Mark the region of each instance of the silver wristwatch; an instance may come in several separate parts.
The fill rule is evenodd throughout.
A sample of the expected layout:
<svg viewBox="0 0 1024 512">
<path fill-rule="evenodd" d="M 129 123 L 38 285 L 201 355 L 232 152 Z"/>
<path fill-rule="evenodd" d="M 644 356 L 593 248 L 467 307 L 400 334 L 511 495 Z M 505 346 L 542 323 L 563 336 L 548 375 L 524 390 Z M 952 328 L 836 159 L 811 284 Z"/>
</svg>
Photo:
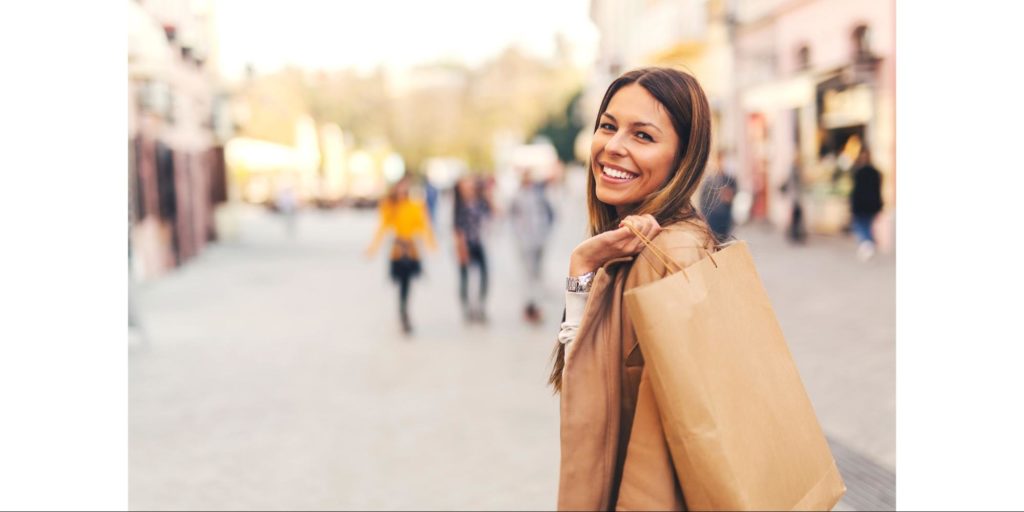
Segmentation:
<svg viewBox="0 0 1024 512">
<path fill-rule="evenodd" d="M 591 271 L 581 276 L 575 277 L 567 277 L 566 282 L 566 291 L 574 293 L 580 293 L 589 292 L 593 279 L 596 274 L 596 271 Z"/>
</svg>

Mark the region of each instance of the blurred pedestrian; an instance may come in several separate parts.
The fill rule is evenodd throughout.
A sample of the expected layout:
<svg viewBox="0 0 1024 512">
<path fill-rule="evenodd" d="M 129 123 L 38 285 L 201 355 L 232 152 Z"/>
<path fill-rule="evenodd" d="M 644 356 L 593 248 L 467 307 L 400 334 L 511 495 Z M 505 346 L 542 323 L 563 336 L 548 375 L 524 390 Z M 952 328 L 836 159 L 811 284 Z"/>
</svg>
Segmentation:
<svg viewBox="0 0 1024 512">
<path fill-rule="evenodd" d="M 789 226 L 787 227 L 786 234 L 790 242 L 800 244 L 804 242 L 806 238 L 806 229 L 804 223 L 804 217 L 802 205 L 802 195 L 803 189 L 801 164 L 799 155 L 795 155 L 790 168 L 789 176 L 780 189 L 783 194 L 788 194 L 791 205 L 791 213 Z"/>
<path fill-rule="evenodd" d="M 486 323 L 485 302 L 488 285 L 488 273 L 486 253 L 483 245 L 482 234 L 484 224 L 492 215 L 493 207 L 488 194 L 483 189 L 483 184 L 472 177 L 463 177 L 456 183 L 454 202 L 454 226 L 456 250 L 459 268 L 459 289 L 464 318 L 468 322 Z M 475 266 L 478 270 L 478 296 L 476 301 L 471 301 L 469 291 L 469 266 Z"/>
<path fill-rule="evenodd" d="M 701 190 L 700 199 L 701 210 L 704 214 L 708 224 L 719 242 L 725 241 L 731 236 L 734 225 L 734 221 L 732 213 L 734 200 L 738 189 L 735 178 L 726 172 L 724 164 L 724 151 L 719 151 Z"/>
<path fill-rule="evenodd" d="M 669 270 L 661 256 L 654 257 L 637 233 L 643 236 L 681 269 L 696 263 L 716 247 L 715 236 L 693 202 L 707 165 L 711 135 L 711 111 L 704 91 L 693 76 L 671 68 L 647 68 L 627 72 L 611 83 L 600 105 L 593 135 L 586 188 L 590 237 L 578 245 L 569 257 L 565 317 L 559 333 L 550 383 L 561 393 L 561 475 L 558 494 L 558 510 L 685 510 L 682 492 L 650 394 L 641 396 L 641 388 L 650 376 L 631 318 L 624 303 L 627 292 L 660 280 Z"/>
<path fill-rule="evenodd" d="M 419 253 L 415 238 L 422 237 L 427 248 L 434 249 L 436 244 L 430 225 L 425 207 L 422 202 L 411 198 L 409 189 L 410 185 L 408 178 L 403 178 L 394 185 L 388 196 L 380 202 L 380 224 L 366 252 L 367 257 L 372 257 L 386 234 L 390 231 L 395 232 L 389 260 L 389 273 L 392 280 L 399 286 L 399 312 L 402 331 L 407 334 L 413 332 L 408 310 L 408 303 L 411 281 L 420 274 L 422 269 Z"/>
<path fill-rule="evenodd" d="M 881 186 L 881 174 L 872 164 L 868 147 L 863 146 L 854 164 L 853 185 L 850 198 L 853 228 L 859 242 L 857 252 L 858 258 L 865 262 L 875 254 L 875 239 L 872 232 L 872 226 L 875 218 L 882 209 Z"/>
<path fill-rule="evenodd" d="M 436 221 L 436 214 L 439 192 L 437 188 L 432 184 L 428 178 L 424 178 L 425 199 L 431 225 L 434 226 Z"/>
<path fill-rule="evenodd" d="M 534 179 L 533 170 L 528 168 L 522 170 L 520 187 L 512 198 L 508 212 L 514 234 L 518 244 L 520 255 L 525 271 L 525 280 L 526 301 L 524 315 L 527 321 L 534 324 L 540 323 L 543 319 L 538 306 L 543 289 L 542 284 L 542 266 L 544 249 L 554 221 L 554 210 L 546 195 L 545 183 Z"/>
<path fill-rule="evenodd" d="M 287 235 L 292 239 L 295 235 L 295 229 L 297 209 L 297 200 L 294 188 L 290 182 L 285 182 L 278 188 L 275 200 L 275 205 L 279 214 L 283 216 Z"/>
</svg>

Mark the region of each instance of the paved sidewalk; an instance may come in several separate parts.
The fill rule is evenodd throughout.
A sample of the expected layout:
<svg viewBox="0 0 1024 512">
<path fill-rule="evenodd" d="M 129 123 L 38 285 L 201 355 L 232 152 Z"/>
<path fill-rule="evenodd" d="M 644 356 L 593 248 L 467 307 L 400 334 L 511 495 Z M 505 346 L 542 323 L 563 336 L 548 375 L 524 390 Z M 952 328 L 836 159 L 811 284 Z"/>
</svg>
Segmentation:
<svg viewBox="0 0 1024 512">
<path fill-rule="evenodd" d="M 582 237 L 582 208 L 561 208 L 557 240 L 545 258 L 548 277 L 544 325 L 536 329 L 521 322 L 520 267 L 505 229 L 496 229 L 489 250 L 492 279 L 488 326 L 464 325 L 459 314 L 454 256 L 446 216 L 439 219 L 441 249 L 425 260 L 425 276 L 413 285 L 411 311 L 416 331 L 411 339 L 400 335 L 394 286 L 387 280 L 383 255 L 369 262 L 361 254 L 377 222 L 373 211 L 304 212 L 299 221 L 297 239 L 289 240 L 279 219 L 255 209 L 243 209 L 239 242 L 215 245 L 180 271 L 139 287 L 136 306 L 147 340 L 129 347 L 130 506 L 134 509 L 512 509 L 543 510 L 555 507 L 558 457 L 558 403 L 544 383 L 561 309 L 561 280 L 568 253 Z M 738 234 L 750 242 L 758 267 L 827 434 L 837 446 L 836 453 L 852 491 L 874 493 L 876 501 L 846 499 L 840 509 L 868 508 L 887 499 L 884 482 L 869 488 L 866 481 L 894 468 L 895 443 L 894 398 L 894 262 L 891 254 L 865 264 L 855 261 L 852 241 L 813 238 L 807 247 L 790 247 L 773 231 L 749 226 Z M 566 196 L 580 204 L 578 187 Z"/>
</svg>

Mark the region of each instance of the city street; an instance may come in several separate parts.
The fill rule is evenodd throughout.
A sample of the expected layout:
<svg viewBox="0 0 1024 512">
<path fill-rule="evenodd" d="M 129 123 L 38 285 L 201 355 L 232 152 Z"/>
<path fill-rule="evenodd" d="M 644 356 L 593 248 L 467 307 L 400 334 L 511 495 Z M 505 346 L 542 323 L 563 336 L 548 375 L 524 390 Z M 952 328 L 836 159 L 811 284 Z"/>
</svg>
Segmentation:
<svg viewBox="0 0 1024 512">
<path fill-rule="evenodd" d="M 558 402 L 545 383 L 562 308 L 561 292 L 568 253 L 584 234 L 582 183 L 573 175 L 565 191 L 558 191 L 559 224 L 546 258 L 545 325 L 529 326 L 522 320 L 522 270 L 506 225 L 493 224 L 488 245 L 491 280 L 487 326 L 463 324 L 459 307 L 450 216 L 443 203 L 438 220 L 439 251 L 427 255 L 423 277 L 413 283 L 411 303 L 414 334 L 402 336 L 397 311 L 397 288 L 386 278 L 386 250 L 369 259 L 362 254 L 377 224 L 375 210 L 302 211 L 294 240 L 287 237 L 283 220 L 259 208 L 237 206 L 238 238 L 216 243 L 183 267 L 163 277 L 135 286 L 134 303 L 140 328 L 129 345 L 129 501 L 131 509 L 552 509 L 555 505 L 558 465 Z M 894 508 L 895 426 L 895 257 L 885 253 L 866 263 L 858 262 L 851 238 L 811 237 L 806 246 L 790 246 L 774 228 L 759 225 L 740 228 L 737 237 L 747 240 L 849 489 L 840 509 Z"/>
</svg>

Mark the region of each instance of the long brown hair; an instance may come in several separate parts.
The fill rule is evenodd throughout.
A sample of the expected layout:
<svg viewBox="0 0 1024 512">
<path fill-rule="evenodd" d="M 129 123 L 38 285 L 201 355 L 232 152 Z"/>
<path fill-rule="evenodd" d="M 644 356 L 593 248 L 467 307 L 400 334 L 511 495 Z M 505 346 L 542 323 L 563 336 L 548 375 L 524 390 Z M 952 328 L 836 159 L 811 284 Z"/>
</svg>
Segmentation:
<svg viewBox="0 0 1024 512">
<path fill-rule="evenodd" d="M 631 215 L 651 214 L 662 227 L 682 221 L 692 224 L 706 234 L 708 240 L 716 240 L 705 219 L 693 202 L 693 196 L 700 184 L 708 162 L 711 144 L 711 114 L 708 100 L 701 86 L 692 75 L 676 69 L 660 67 L 647 67 L 626 72 L 610 84 L 603 98 L 595 120 L 594 131 L 599 127 L 601 116 L 606 110 L 612 98 L 621 88 L 635 83 L 643 87 L 665 108 L 679 140 L 671 171 L 665 184 L 647 196 L 626 214 Z M 617 228 L 621 219 L 615 206 L 601 202 L 596 195 L 596 181 L 591 162 L 588 158 L 587 173 L 587 204 L 589 216 L 589 235 L 593 236 Z M 561 378 L 564 367 L 565 346 L 558 342 L 553 355 L 554 365 L 548 381 L 558 393 L 561 389 Z"/>
</svg>

